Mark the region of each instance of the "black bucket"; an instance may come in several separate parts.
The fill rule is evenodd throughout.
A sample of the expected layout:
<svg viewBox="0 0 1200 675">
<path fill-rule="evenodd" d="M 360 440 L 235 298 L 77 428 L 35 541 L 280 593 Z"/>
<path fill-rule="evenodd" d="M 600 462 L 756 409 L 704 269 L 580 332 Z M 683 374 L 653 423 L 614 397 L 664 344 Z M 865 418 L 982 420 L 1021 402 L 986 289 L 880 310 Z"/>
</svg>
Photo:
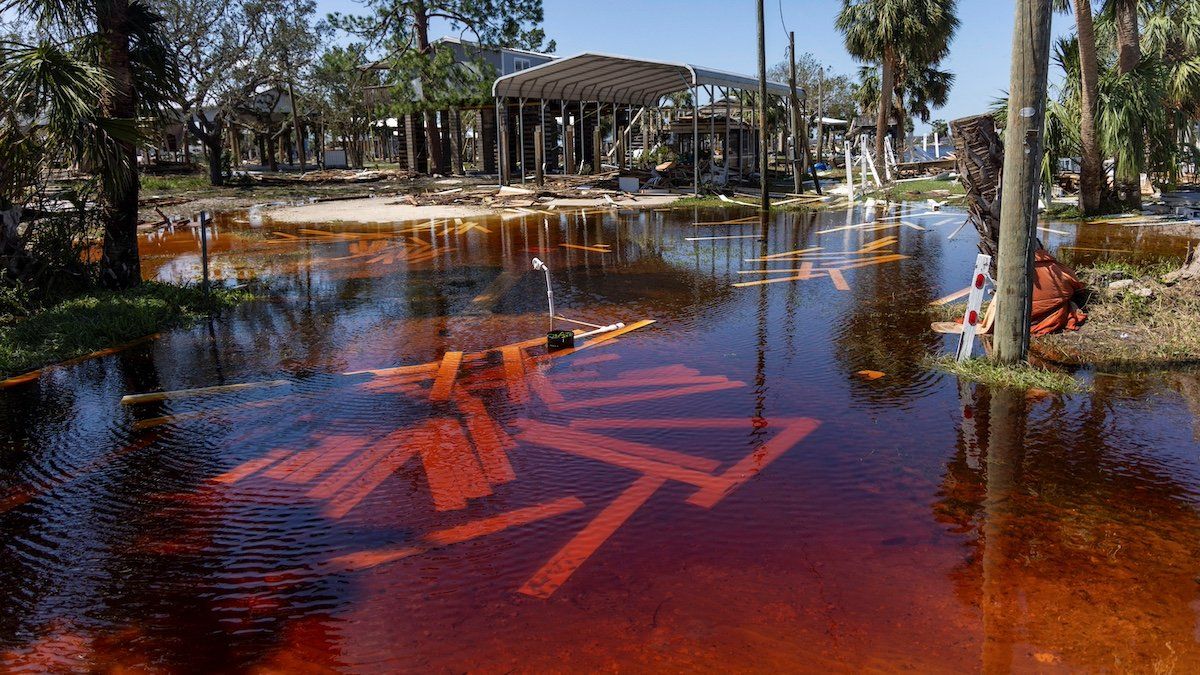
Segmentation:
<svg viewBox="0 0 1200 675">
<path fill-rule="evenodd" d="M 555 330 L 547 333 L 547 348 L 550 350 L 556 350 L 574 347 L 574 335 L 573 331 L 565 330 Z"/>
</svg>

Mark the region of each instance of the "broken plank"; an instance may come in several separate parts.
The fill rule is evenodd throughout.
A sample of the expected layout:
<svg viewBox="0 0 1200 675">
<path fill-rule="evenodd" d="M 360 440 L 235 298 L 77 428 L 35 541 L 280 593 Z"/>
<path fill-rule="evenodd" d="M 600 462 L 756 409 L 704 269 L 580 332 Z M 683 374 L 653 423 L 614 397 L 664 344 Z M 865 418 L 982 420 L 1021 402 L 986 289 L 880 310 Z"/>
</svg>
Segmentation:
<svg viewBox="0 0 1200 675">
<path fill-rule="evenodd" d="M 849 291 L 850 288 L 844 277 L 839 269 L 830 269 L 826 270 L 835 288 L 840 291 Z"/>
<path fill-rule="evenodd" d="M 731 235 L 719 236 L 697 237 L 684 237 L 685 241 L 697 242 L 700 241 L 710 241 L 736 239 L 743 239 L 756 238 L 761 239 L 763 235 L 755 234 L 749 234 L 747 235 Z"/>
<path fill-rule="evenodd" d="M 503 531 L 507 529 L 533 523 L 583 508 L 585 504 L 576 497 L 565 497 L 546 503 L 522 508 L 429 533 L 422 538 L 425 545 L 392 547 L 358 552 L 338 556 L 330 560 L 331 565 L 353 571 L 362 570 L 427 552 L 433 549 L 466 541 Z"/>
<path fill-rule="evenodd" d="M 430 393 L 430 401 L 444 401 L 448 400 L 460 367 L 463 355 L 462 351 L 450 351 L 445 354 L 439 368 Z"/>
<path fill-rule="evenodd" d="M 608 247 L 590 246 L 563 243 L 559 246 L 570 249 L 582 250 L 591 252 L 606 253 L 611 253 Z"/>
<path fill-rule="evenodd" d="M 744 387 L 746 383 L 738 381 L 728 381 L 666 389 L 659 389 L 627 394 L 621 394 L 584 400 L 578 400 L 552 406 L 552 410 L 561 411 L 625 404 L 629 403 L 724 390 L 734 388 Z"/>
<path fill-rule="evenodd" d="M 972 287 L 969 286 L 959 290 L 937 299 L 929 303 L 930 306 L 939 306 L 947 304 L 966 296 L 971 292 Z"/>
<path fill-rule="evenodd" d="M 595 551 L 641 507 L 666 481 L 657 476 L 642 476 L 608 505 L 545 564 L 519 589 L 520 593 L 539 598 L 547 598 L 554 594 Z"/>
<path fill-rule="evenodd" d="M 799 418 L 788 423 L 782 430 L 734 465 L 721 474 L 721 483 L 702 488 L 686 500 L 688 503 L 705 508 L 711 508 L 735 489 L 753 477 L 805 438 L 821 425 L 817 419 Z"/>
<path fill-rule="evenodd" d="M 125 395 L 121 400 L 122 405 L 131 405 L 196 396 L 225 393 L 262 388 L 271 388 L 291 385 L 291 380 L 269 380 L 271 381 L 256 382 L 217 386 L 152 393 Z"/>
<path fill-rule="evenodd" d="M 907 259 L 910 257 L 903 254 L 890 254 L 886 255 L 837 265 L 834 269 L 842 270 L 846 270 L 872 266 Z"/>
</svg>

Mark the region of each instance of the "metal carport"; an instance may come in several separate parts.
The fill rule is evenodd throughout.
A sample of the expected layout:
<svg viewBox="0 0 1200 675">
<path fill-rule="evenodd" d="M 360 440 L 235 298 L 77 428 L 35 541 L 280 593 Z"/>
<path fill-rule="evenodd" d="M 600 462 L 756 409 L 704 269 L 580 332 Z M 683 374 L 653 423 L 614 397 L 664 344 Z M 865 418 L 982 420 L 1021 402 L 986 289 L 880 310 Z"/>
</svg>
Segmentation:
<svg viewBox="0 0 1200 675">
<path fill-rule="evenodd" d="M 501 99 L 516 98 L 523 102 L 530 99 L 606 103 L 616 105 L 655 107 L 664 96 L 691 89 L 694 110 L 699 104 L 699 87 L 709 87 L 713 93 L 715 89 L 757 91 L 760 83 L 756 78 L 691 64 L 666 62 L 597 53 L 583 53 L 578 55 L 550 62 L 498 78 L 492 88 L 499 114 Z M 788 99 L 791 89 L 785 84 L 767 81 L 767 95 L 776 95 Z M 698 115 L 692 114 L 694 146 L 699 147 Z M 693 161 L 693 187 L 698 190 L 699 180 L 698 161 Z M 798 93 L 802 99 L 805 93 L 801 89 Z"/>
</svg>

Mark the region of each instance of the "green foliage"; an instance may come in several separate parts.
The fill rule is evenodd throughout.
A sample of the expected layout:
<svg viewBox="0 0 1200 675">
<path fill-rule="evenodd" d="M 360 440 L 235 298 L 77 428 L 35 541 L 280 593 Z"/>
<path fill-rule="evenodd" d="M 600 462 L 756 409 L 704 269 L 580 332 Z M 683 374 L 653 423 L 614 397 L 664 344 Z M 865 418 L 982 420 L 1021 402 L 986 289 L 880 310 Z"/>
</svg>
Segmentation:
<svg viewBox="0 0 1200 675">
<path fill-rule="evenodd" d="M 0 374 L 11 375 L 87 354 L 97 350 L 127 342 L 195 318 L 208 312 L 230 307 L 254 297 L 246 291 L 213 289 L 210 299 L 197 287 L 147 282 L 134 289 L 121 292 L 95 291 L 76 296 L 18 320 L 11 318 L 0 330 Z"/>
<path fill-rule="evenodd" d="M 542 0 L 419 0 L 366 0 L 367 15 L 330 14 L 329 24 L 359 38 L 371 49 L 382 49 L 386 56 L 378 62 L 388 68 L 388 82 L 393 88 L 394 111 L 404 113 L 480 103 L 489 97 L 491 83 L 496 74 L 479 53 L 467 64 L 458 63 L 450 43 L 429 41 L 431 20 L 445 21 L 447 33 L 461 36 L 482 48 L 506 47 L 553 51 L 554 42 L 544 45 L 546 35 L 540 27 L 543 17 Z"/>
</svg>

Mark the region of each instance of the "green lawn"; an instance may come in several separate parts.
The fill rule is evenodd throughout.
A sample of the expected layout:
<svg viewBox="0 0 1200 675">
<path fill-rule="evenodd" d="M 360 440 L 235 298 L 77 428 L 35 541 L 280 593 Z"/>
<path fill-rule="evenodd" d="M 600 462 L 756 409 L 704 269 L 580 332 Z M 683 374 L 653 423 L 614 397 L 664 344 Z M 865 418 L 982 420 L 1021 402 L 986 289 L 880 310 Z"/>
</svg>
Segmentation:
<svg viewBox="0 0 1200 675">
<path fill-rule="evenodd" d="M 208 300 L 198 286 L 180 286 L 155 282 L 146 282 L 136 288 L 125 292 L 91 291 L 60 302 L 22 318 L 7 317 L 0 329 L 0 375 L 5 376 L 21 373 L 125 343 L 194 319 L 210 311 L 229 307 L 253 297 L 249 291 L 214 289 Z"/>
</svg>

